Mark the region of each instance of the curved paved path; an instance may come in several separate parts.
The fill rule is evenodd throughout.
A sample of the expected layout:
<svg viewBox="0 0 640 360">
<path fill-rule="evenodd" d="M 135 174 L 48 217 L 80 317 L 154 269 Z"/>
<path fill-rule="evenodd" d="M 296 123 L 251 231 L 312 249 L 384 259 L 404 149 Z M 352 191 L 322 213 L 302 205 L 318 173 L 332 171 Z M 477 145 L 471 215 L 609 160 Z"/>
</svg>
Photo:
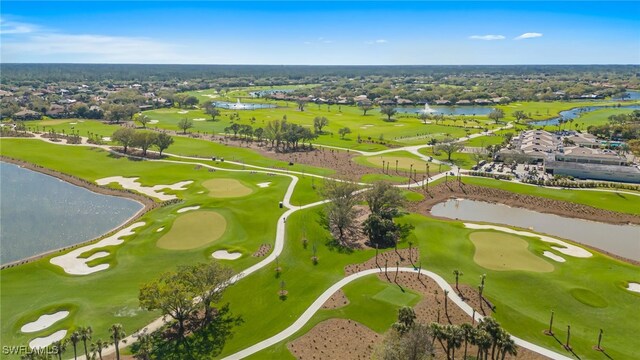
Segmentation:
<svg viewBox="0 0 640 360">
<path fill-rule="evenodd" d="M 298 319 L 286 329 L 271 337 L 222 359 L 225 360 L 235 360 L 244 358 L 278 343 L 288 338 L 293 335 L 301 329 L 333 294 L 344 286 L 362 277 L 383 272 L 381 269 L 369 269 L 353 274 L 342 279 L 330 287 L 316 299 Z M 458 296 L 453 288 L 441 277 L 435 273 L 428 271 L 420 270 L 420 274 L 427 276 L 434 280 L 443 290 L 449 290 L 448 297 L 459 307 L 471 317 L 475 313 L 475 320 L 478 321 L 484 317 L 477 313 L 465 302 Z M 553 359 L 567 360 L 571 360 L 571 358 L 539 346 L 522 339 L 512 336 L 513 341 L 518 345 Z M 419 270 L 407 267 L 397 267 L 398 271 L 415 273 Z"/>
</svg>

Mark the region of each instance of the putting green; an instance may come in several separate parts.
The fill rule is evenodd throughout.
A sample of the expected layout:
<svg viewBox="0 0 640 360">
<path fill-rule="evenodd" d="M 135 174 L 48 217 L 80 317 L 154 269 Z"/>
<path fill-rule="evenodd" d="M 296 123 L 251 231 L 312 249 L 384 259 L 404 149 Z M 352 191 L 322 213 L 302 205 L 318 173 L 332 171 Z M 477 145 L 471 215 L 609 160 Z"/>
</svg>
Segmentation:
<svg viewBox="0 0 640 360">
<path fill-rule="evenodd" d="M 201 184 L 209 191 L 209 196 L 217 198 L 221 198 L 240 197 L 245 196 L 250 194 L 254 191 L 239 181 L 235 179 L 211 179 L 206 181 Z"/>
<path fill-rule="evenodd" d="M 227 223 L 225 218 L 220 214 L 213 211 L 197 211 L 187 213 L 177 218 L 174 222 L 169 232 L 158 240 L 157 246 L 164 249 L 173 250 L 186 250 L 198 248 L 211 243 L 220 238 L 225 232 Z"/>
<path fill-rule="evenodd" d="M 500 271 L 507 271 L 520 270 L 538 272 L 550 272 L 554 270 L 554 266 L 530 252 L 528 249 L 528 242 L 521 238 L 513 235 L 499 232 L 478 231 L 470 234 L 469 237 L 475 247 L 474 261 L 479 265 L 488 269 Z"/>
<path fill-rule="evenodd" d="M 598 308 L 602 308 L 607 307 L 608 304 L 606 300 L 592 291 L 587 289 L 579 288 L 575 288 L 570 290 L 571 295 L 578 301 L 588 306 Z"/>
<path fill-rule="evenodd" d="M 381 291 L 376 294 L 371 298 L 381 301 L 397 306 L 406 306 L 419 297 L 418 295 L 409 292 L 405 292 L 395 287 L 386 287 Z"/>
<path fill-rule="evenodd" d="M 382 168 L 384 163 L 385 168 L 387 163 L 389 164 L 389 169 L 395 170 L 396 166 L 396 160 L 398 163 L 398 169 L 406 170 L 410 170 L 413 163 L 413 169 L 420 173 L 426 172 L 425 166 L 425 162 L 421 160 L 415 159 L 409 157 L 393 156 L 371 156 L 369 157 L 365 157 L 366 162 L 376 167 Z M 433 171 L 433 165 L 432 168 Z"/>
</svg>

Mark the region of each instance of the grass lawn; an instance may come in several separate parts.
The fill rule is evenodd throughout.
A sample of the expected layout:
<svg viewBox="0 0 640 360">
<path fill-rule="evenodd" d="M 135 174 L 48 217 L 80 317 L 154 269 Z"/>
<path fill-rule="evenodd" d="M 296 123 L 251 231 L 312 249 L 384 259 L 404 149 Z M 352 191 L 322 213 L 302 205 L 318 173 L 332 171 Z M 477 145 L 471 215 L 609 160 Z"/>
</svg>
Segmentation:
<svg viewBox="0 0 640 360">
<path fill-rule="evenodd" d="M 472 159 L 472 154 L 468 153 L 457 152 L 452 154 L 451 160 L 454 164 L 463 169 L 469 169 L 476 164 L 476 161 Z M 447 162 L 449 161 L 447 154 L 441 151 L 439 152 L 434 152 L 435 150 L 432 146 L 427 148 L 422 148 L 418 150 L 421 154 L 433 157 L 435 159 Z M 446 165 L 442 165 L 443 167 Z"/>
<path fill-rule="evenodd" d="M 524 112 L 533 120 L 544 120 L 557 117 L 561 111 L 579 107 L 590 106 L 596 106 L 615 105 L 619 103 L 615 101 L 592 100 L 590 101 L 563 101 L 541 102 L 515 102 L 505 105 L 500 105 L 496 107 L 505 111 L 505 121 L 515 120 L 512 113 L 519 110 Z M 625 103 L 626 105 L 630 105 L 630 103 Z"/>
<path fill-rule="evenodd" d="M 163 249 L 172 250 L 189 250 L 198 248 L 211 243 L 219 239 L 225 232 L 227 225 L 226 219 L 219 213 L 212 211 L 193 211 L 180 216 L 175 220 L 168 231 L 165 229 L 166 234 L 161 237 L 157 242 L 157 246 Z"/>
<path fill-rule="evenodd" d="M 399 151 L 373 156 L 359 156 L 352 159 L 357 163 L 366 166 L 379 168 L 383 168 L 383 164 L 389 164 L 389 172 L 396 173 L 396 170 L 405 172 L 404 176 L 408 176 L 408 170 L 415 170 L 421 174 L 426 173 L 426 162 L 417 156 L 406 151 Z M 430 163 L 430 169 L 434 170 L 438 166 L 433 163 Z"/>
<path fill-rule="evenodd" d="M 229 178 L 227 179 L 213 179 L 205 181 L 203 185 L 208 191 L 208 196 L 216 198 L 222 198 L 241 197 L 246 196 L 252 193 L 254 191 L 252 189 L 246 186 L 236 179 Z"/>
<path fill-rule="evenodd" d="M 636 196 L 618 192 L 586 190 L 553 189 L 542 187 L 522 184 L 485 178 L 473 177 L 462 177 L 463 182 L 469 184 L 496 188 L 512 192 L 543 197 L 582 204 L 602 209 L 633 214 L 640 214 L 640 196 Z"/>
</svg>

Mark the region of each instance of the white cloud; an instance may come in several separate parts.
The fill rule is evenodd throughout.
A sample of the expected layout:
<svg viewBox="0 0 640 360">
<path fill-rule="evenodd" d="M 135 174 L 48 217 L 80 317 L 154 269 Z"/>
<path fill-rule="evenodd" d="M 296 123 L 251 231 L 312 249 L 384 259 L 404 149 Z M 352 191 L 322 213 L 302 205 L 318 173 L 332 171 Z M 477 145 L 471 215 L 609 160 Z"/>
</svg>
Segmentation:
<svg viewBox="0 0 640 360">
<path fill-rule="evenodd" d="M 514 38 L 514 40 L 518 40 L 534 38 L 542 37 L 544 35 L 541 33 L 537 33 L 531 32 L 529 33 L 525 33 L 521 35 Z"/>
<path fill-rule="evenodd" d="M 483 40 L 487 41 L 496 40 L 504 40 L 505 38 L 505 36 L 501 35 L 493 35 L 489 34 L 491 35 L 473 35 L 469 37 L 469 39 L 478 40 Z"/>
<path fill-rule="evenodd" d="M 365 43 L 370 45 L 373 44 L 384 44 L 388 43 L 388 40 L 384 39 L 376 39 L 378 40 L 370 41 L 366 41 Z"/>
<path fill-rule="evenodd" d="M 32 24 L 10 21 L 0 18 L 0 35 L 13 34 L 25 34 L 35 32 L 40 28 L 37 26 Z"/>
</svg>

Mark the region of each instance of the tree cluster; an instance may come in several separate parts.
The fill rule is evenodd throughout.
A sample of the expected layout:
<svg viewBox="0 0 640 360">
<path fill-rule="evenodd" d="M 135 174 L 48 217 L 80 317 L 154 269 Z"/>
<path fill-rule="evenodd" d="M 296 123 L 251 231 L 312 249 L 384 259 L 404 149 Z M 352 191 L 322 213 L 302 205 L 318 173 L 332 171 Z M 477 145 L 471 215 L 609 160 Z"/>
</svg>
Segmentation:
<svg viewBox="0 0 640 360">
<path fill-rule="evenodd" d="M 162 156 L 162 152 L 168 148 L 169 146 L 173 144 L 174 140 L 171 136 L 165 133 L 157 133 L 149 131 L 141 131 L 126 127 L 122 127 L 114 132 L 111 137 L 113 141 L 121 145 L 125 154 L 127 153 L 129 147 L 138 148 L 142 151 L 142 156 L 147 156 L 147 151 L 151 146 L 155 146 L 159 151 L 160 156 Z"/>
</svg>

